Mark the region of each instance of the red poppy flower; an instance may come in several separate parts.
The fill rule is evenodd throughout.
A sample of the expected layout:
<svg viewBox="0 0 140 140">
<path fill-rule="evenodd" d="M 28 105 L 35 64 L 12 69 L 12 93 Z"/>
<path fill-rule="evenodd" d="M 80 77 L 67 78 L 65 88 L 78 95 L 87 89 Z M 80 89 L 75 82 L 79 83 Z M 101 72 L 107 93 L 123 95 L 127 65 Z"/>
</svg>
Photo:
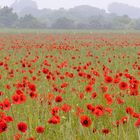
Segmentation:
<svg viewBox="0 0 140 140">
<path fill-rule="evenodd" d="M 4 95 L 4 92 L 0 91 L 0 96 Z"/>
<path fill-rule="evenodd" d="M 97 108 L 95 108 L 94 112 L 92 113 L 96 115 L 96 117 L 99 117 L 103 115 L 104 113 L 104 111 Z"/>
<path fill-rule="evenodd" d="M 48 121 L 49 124 L 56 124 L 60 123 L 60 117 L 55 115 L 56 116 L 54 116 L 50 119 Z"/>
<path fill-rule="evenodd" d="M 126 108 L 126 113 L 132 115 L 134 111 L 133 112 L 133 108 L 129 107 Z"/>
<path fill-rule="evenodd" d="M 63 100 L 61 96 L 57 96 L 55 99 L 55 102 L 62 102 L 62 100 Z"/>
<path fill-rule="evenodd" d="M 110 108 L 105 108 L 105 111 L 111 115 L 112 115 L 112 109 Z"/>
<path fill-rule="evenodd" d="M 60 109 L 58 106 L 56 106 L 51 109 L 51 114 L 53 115 L 57 115 Z"/>
<path fill-rule="evenodd" d="M 124 99 L 123 101 L 122 99 L 118 97 L 117 99 L 117 103 L 121 105 L 122 104 L 124 103 Z"/>
<path fill-rule="evenodd" d="M 97 93 L 95 91 L 94 94 L 93 92 L 91 96 L 93 100 L 94 99 L 97 97 Z"/>
<path fill-rule="evenodd" d="M 8 83 L 6 86 L 6 90 L 7 88 L 8 90 L 12 88 L 11 87 Z"/>
<path fill-rule="evenodd" d="M 27 140 L 36 140 L 36 138 L 34 137 L 30 137 L 30 138 L 25 139 Z"/>
<path fill-rule="evenodd" d="M 79 93 L 79 97 L 81 101 L 84 97 L 84 93 Z"/>
<path fill-rule="evenodd" d="M 4 106 L 2 102 L 0 102 L 0 109 L 3 110 L 3 106 Z"/>
<path fill-rule="evenodd" d="M 139 127 L 140 125 L 140 118 L 138 118 L 134 125 L 136 126 L 134 127 Z"/>
<path fill-rule="evenodd" d="M 16 90 L 16 94 L 20 95 L 24 93 L 20 90 Z"/>
<path fill-rule="evenodd" d="M 111 76 L 105 76 L 105 80 L 104 78 L 105 82 L 106 83 L 112 83 L 113 79 Z"/>
<path fill-rule="evenodd" d="M 12 98 L 13 104 L 20 104 L 20 96 L 17 94 L 13 95 Z"/>
<path fill-rule="evenodd" d="M 21 94 L 20 97 L 20 102 L 21 104 L 26 102 L 26 96 L 23 94 Z"/>
<path fill-rule="evenodd" d="M 92 86 L 91 85 L 87 85 L 85 90 L 87 91 L 85 92 L 92 92 Z"/>
<path fill-rule="evenodd" d="M 71 110 L 71 106 L 66 104 L 65 104 L 61 107 L 62 111 L 64 111 L 66 113 L 70 111 Z"/>
<path fill-rule="evenodd" d="M 3 102 L 3 109 L 5 110 L 9 110 L 11 106 L 11 104 L 9 100 L 7 99 L 6 98 Z"/>
<path fill-rule="evenodd" d="M 120 82 L 120 77 L 116 77 L 115 79 L 114 77 L 114 83 L 116 84 Z"/>
<path fill-rule="evenodd" d="M 83 110 L 82 108 L 78 106 L 76 109 L 76 115 L 79 116 L 80 116 L 80 114 L 84 112 L 84 108 Z"/>
<path fill-rule="evenodd" d="M 31 91 L 36 91 L 36 86 L 33 84 L 29 84 L 28 86 Z"/>
<path fill-rule="evenodd" d="M 110 105 L 113 103 L 113 100 L 110 94 L 104 94 L 104 98 L 105 98 L 109 106 Z"/>
<path fill-rule="evenodd" d="M 126 90 L 128 88 L 128 84 L 126 82 L 122 82 L 119 84 L 119 88 L 122 90 Z"/>
<path fill-rule="evenodd" d="M 134 114 L 130 115 L 134 118 L 139 118 L 140 116 L 140 114 L 135 112 L 132 113 Z"/>
<path fill-rule="evenodd" d="M 25 133 L 28 127 L 26 123 L 22 122 L 18 123 L 17 127 L 19 131 L 23 132 L 24 133 Z"/>
<path fill-rule="evenodd" d="M 18 133 L 14 135 L 14 140 L 20 140 L 22 137 L 22 135 Z"/>
<path fill-rule="evenodd" d="M 96 133 L 97 129 L 95 128 L 93 128 L 92 132 L 95 133 Z"/>
<path fill-rule="evenodd" d="M 91 79 L 92 76 L 89 74 L 86 75 L 87 79 Z"/>
<path fill-rule="evenodd" d="M 82 126 L 86 127 L 90 127 L 92 123 L 92 120 L 87 116 L 84 115 L 80 117 L 80 122 L 82 125 Z"/>
<path fill-rule="evenodd" d="M 4 121 L 0 121 L 0 133 L 1 133 L 6 131 L 8 126 L 7 125 Z"/>
<path fill-rule="evenodd" d="M 124 124 L 128 122 L 128 117 L 127 116 L 123 116 L 120 121 L 120 122 Z"/>
<path fill-rule="evenodd" d="M 63 83 L 62 85 L 61 83 L 61 88 L 64 88 L 68 86 L 68 83 Z"/>
<path fill-rule="evenodd" d="M 36 132 L 39 133 L 44 133 L 45 129 L 45 128 L 41 126 L 37 126 L 39 127 L 36 127 Z"/>
<path fill-rule="evenodd" d="M 4 119 L 7 123 L 12 122 L 13 122 L 13 118 L 10 116 L 5 116 Z"/>
<path fill-rule="evenodd" d="M 101 89 L 103 93 L 107 92 L 108 91 L 108 87 L 106 86 L 101 86 Z"/>
<path fill-rule="evenodd" d="M 110 133 L 110 130 L 108 128 L 104 128 L 103 130 L 102 128 L 102 133 L 105 134 L 105 135 Z"/>
<path fill-rule="evenodd" d="M 91 104 L 87 104 L 86 106 L 88 110 L 92 111 L 93 107 L 93 105 Z"/>
<path fill-rule="evenodd" d="M 36 99 L 38 96 L 38 94 L 32 91 L 31 90 L 30 94 L 29 94 L 32 99 Z"/>
<path fill-rule="evenodd" d="M 138 90 L 134 90 L 130 89 L 130 95 L 133 96 L 138 96 L 139 95 L 139 91 Z"/>
</svg>

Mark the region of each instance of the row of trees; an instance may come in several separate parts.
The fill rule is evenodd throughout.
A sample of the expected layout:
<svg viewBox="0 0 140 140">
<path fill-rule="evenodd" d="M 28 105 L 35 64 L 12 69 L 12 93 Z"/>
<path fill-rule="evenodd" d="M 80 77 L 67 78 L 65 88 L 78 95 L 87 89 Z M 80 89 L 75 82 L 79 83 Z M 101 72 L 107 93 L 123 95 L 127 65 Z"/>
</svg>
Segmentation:
<svg viewBox="0 0 140 140">
<path fill-rule="evenodd" d="M 20 19 L 17 14 L 13 12 L 12 8 L 6 7 L 2 8 L 0 10 L 0 27 L 11 28 L 46 28 L 46 24 L 44 24 L 40 22 L 34 17 L 31 15 L 25 15 L 24 17 L 20 17 Z"/>
<path fill-rule="evenodd" d="M 43 20 L 41 20 L 32 16 L 33 15 L 24 15 L 23 17 L 19 17 L 16 13 L 13 12 L 12 8 L 6 7 L 4 7 L 0 9 L 0 27 L 17 28 L 44 28 L 63 29 L 140 29 L 140 19 L 132 19 L 130 18 L 126 15 L 122 16 L 118 16 L 114 14 L 98 15 L 91 16 L 91 17 L 86 19 L 86 20 L 79 21 L 75 19 L 72 19 L 68 17 L 59 17 L 50 24 L 52 25 L 48 25 L 47 22 L 43 22 Z"/>
</svg>

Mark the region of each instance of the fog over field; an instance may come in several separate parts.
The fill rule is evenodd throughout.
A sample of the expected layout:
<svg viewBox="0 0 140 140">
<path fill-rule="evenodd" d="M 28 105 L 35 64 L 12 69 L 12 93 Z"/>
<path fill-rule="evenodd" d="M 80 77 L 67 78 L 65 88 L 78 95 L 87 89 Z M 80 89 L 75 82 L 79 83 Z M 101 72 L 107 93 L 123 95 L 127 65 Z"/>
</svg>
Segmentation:
<svg viewBox="0 0 140 140">
<path fill-rule="evenodd" d="M 104 9 L 108 9 L 107 8 L 110 3 L 112 3 L 116 2 L 123 3 L 134 6 L 140 7 L 140 1 L 138 0 L 50 0 L 52 1 L 48 0 L 33 0 L 38 4 L 39 8 L 46 8 L 57 9 L 62 7 L 67 8 L 71 8 L 78 5 L 89 5 L 97 7 Z M 0 5 L 5 6 L 3 5 L 8 5 L 8 6 L 12 4 L 15 0 L 1 0 L 0 3 Z M 20 0 L 16 0 L 18 1 Z M 23 0 L 25 1 L 27 0 Z"/>
<path fill-rule="evenodd" d="M 53 0 L 49 1 L 43 0 L 1 0 L 0 3 L 0 27 L 17 28 L 36 28 L 67 29 L 135 29 L 139 30 L 140 28 L 140 1 L 136 0 L 131 1 L 129 0 L 118 0 L 116 3 L 116 0 L 73 0 L 69 1 L 63 0 Z"/>
</svg>

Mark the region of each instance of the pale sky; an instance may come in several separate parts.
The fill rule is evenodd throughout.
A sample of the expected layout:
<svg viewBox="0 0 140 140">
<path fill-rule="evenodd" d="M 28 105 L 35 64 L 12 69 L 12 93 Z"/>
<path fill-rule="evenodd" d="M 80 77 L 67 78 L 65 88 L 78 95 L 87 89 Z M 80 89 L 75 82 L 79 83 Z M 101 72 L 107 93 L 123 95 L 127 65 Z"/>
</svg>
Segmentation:
<svg viewBox="0 0 140 140">
<path fill-rule="evenodd" d="M 128 4 L 133 6 L 140 7 L 140 0 L 33 0 L 37 2 L 39 8 L 47 8 L 56 9 L 61 8 L 63 7 L 67 9 L 78 5 L 89 5 L 97 7 L 104 9 L 107 9 L 108 4 L 112 3 L 113 2 L 120 2 Z M 10 5 L 16 0 L 0 0 L 0 6 Z"/>
</svg>

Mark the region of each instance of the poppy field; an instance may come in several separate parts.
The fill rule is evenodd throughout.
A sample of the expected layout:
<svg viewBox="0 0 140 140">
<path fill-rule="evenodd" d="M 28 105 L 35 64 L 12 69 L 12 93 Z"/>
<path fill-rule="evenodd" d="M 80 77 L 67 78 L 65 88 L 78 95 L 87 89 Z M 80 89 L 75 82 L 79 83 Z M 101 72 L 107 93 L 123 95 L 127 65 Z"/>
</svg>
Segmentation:
<svg viewBox="0 0 140 140">
<path fill-rule="evenodd" d="M 41 33 L 1 33 L 0 34 L 0 140 L 76 140 L 136 140 L 140 139 L 140 33 L 136 32 L 132 33 L 97 33 L 99 32 L 91 33 Z"/>
</svg>

